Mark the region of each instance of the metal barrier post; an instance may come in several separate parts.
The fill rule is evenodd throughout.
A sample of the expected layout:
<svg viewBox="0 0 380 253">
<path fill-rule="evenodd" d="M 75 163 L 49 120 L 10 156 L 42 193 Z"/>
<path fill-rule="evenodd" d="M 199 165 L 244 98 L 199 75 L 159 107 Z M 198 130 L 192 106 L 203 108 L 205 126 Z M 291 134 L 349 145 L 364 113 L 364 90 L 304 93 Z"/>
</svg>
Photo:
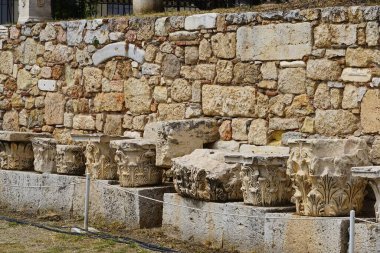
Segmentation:
<svg viewBox="0 0 380 253">
<path fill-rule="evenodd" d="M 88 223 L 89 205 L 90 187 L 90 173 L 86 173 L 86 184 L 85 201 L 84 219 L 84 230 L 87 231 L 88 231 Z"/>
<path fill-rule="evenodd" d="M 355 212 L 356 211 L 352 210 L 350 212 L 350 220 L 349 237 L 349 246 L 348 253 L 354 253 L 354 246 L 355 228 Z"/>
</svg>

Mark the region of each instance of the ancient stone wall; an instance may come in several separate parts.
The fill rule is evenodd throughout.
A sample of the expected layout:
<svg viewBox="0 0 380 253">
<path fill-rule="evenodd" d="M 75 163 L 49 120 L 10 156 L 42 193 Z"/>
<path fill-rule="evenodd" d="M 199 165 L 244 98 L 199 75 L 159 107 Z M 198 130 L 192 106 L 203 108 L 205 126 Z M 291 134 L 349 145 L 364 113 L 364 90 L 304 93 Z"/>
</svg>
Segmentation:
<svg viewBox="0 0 380 253">
<path fill-rule="evenodd" d="M 101 132 L 112 135 L 139 136 L 148 122 L 205 117 L 219 118 L 221 139 L 241 141 L 256 145 L 265 145 L 278 141 L 285 132 L 296 132 L 287 135 L 298 136 L 317 134 L 327 136 L 378 136 L 380 129 L 380 71 L 379 28 L 380 6 L 367 7 L 344 7 L 259 13 L 206 14 L 153 18 L 123 17 L 119 18 L 28 24 L 20 26 L 0 27 L 0 115 L 2 130 L 50 132 L 63 144 L 70 143 L 70 133 L 90 133 Z M 372 152 L 372 160 L 380 163 L 380 138 L 371 138 L 375 147 Z"/>
</svg>

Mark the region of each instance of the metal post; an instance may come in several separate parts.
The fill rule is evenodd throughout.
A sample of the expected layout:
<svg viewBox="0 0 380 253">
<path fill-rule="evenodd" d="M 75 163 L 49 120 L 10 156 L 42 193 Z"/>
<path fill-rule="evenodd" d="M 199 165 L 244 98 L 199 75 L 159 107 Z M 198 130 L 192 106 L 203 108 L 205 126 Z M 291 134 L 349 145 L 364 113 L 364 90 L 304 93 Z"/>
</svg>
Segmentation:
<svg viewBox="0 0 380 253">
<path fill-rule="evenodd" d="M 355 228 L 355 212 L 356 211 L 352 210 L 350 212 L 350 220 L 349 237 L 349 248 L 348 253 L 354 253 L 354 246 Z"/>
<path fill-rule="evenodd" d="M 84 219 L 84 230 L 87 231 L 88 231 L 88 222 L 89 206 L 90 188 L 90 173 L 86 173 L 86 184 L 85 201 Z"/>
</svg>

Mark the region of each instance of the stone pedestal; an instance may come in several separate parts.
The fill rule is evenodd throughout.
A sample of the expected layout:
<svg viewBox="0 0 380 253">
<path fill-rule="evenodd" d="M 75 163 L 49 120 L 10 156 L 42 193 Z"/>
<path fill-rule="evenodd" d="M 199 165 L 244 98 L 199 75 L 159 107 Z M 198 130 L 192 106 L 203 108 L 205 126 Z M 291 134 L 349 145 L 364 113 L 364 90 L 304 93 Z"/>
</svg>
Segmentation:
<svg viewBox="0 0 380 253">
<path fill-rule="evenodd" d="M 33 165 L 34 157 L 31 140 L 34 137 L 49 137 L 49 135 L 43 134 L 28 133 L 20 132 L 0 131 L 0 168 L 7 170 L 33 170 Z"/>
<path fill-rule="evenodd" d="M 32 141 L 34 157 L 34 170 L 38 172 L 45 173 L 55 173 L 57 172 L 56 165 L 56 160 L 57 152 L 56 148 L 57 144 L 55 140 L 54 139 L 46 138 L 33 138 Z"/>
<path fill-rule="evenodd" d="M 19 16 L 18 23 L 23 24 L 29 22 L 40 22 L 44 21 L 49 20 L 52 18 L 51 7 L 51 0 L 19 0 Z"/>
<path fill-rule="evenodd" d="M 356 167 L 352 168 L 352 176 L 357 178 L 361 178 L 369 180 L 369 184 L 371 187 L 374 193 L 376 198 L 376 202 L 374 207 L 376 215 L 376 219 L 379 223 L 380 215 L 380 166 L 369 166 L 367 167 Z"/>
<path fill-rule="evenodd" d="M 81 146 L 71 145 L 57 145 L 57 156 L 56 160 L 57 172 L 58 174 L 77 175 L 84 175 L 85 173 L 85 163 L 84 150 Z"/>
<path fill-rule="evenodd" d="M 156 153 L 155 150 L 156 146 L 154 141 L 143 139 L 134 139 L 130 140 L 121 140 L 111 141 L 111 147 L 117 150 L 115 158 L 118 168 L 118 173 L 120 185 L 124 187 L 135 187 L 151 185 L 157 185 L 162 183 L 162 178 L 163 170 L 155 166 Z"/>
<path fill-rule="evenodd" d="M 365 166 L 370 164 L 369 157 L 368 146 L 364 140 L 357 138 L 350 138 L 345 140 L 337 139 L 327 139 L 293 140 L 289 142 L 291 153 L 288 162 L 288 168 L 287 173 L 291 177 L 293 187 L 295 192 L 292 199 L 296 204 L 298 214 L 310 216 L 348 216 L 351 209 L 355 209 L 359 213 L 362 209 L 365 192 L 365 188 L 367 184 L 366 180 L 361 178 L 353 178 L 351 174 L 351 168 L 357 166 Z"/>
<path fill-rule="evenodd" d="M 113 180 L 117 180 L 117 165 L 115 161 L 115 150 L 110 147 L 110 140 L 125 139 L 121 137 L 113 137 L 105 135 L 72 135 L 73 140 L 76 142 L 82 142 L 87 143 L 85 152 L 86 162 L 86 172 L 90 174 L 93 179 Z"/>
<path fill-rule="evenodd" d="M 244 154 L 230 154 L 225 157 L 227 163 L 238 163 L 242 165 L 242 168 L 240 174 L 242 182 L 242 187 L 241 189 L 243 193 L 244 203 L 256 206 L 277 206 L 290 205 L 290 202 L 292 194 L 291 180 L 286 173 L 286 166 L 289 155 L 266 155 Z"/>
<path fill-rule="evenodd" d="M 163 0 L 133 0 L 133 12 L 135 15 L 140 14 L 150 13 L 155 12 L 160 12 L 164 10 L 163 5 Z"/>
<path fill-rule="evenodd" d="M 241 166 L 238 164 L 227 164 L 224 157 L 225 153 L 221 151 L 203 149 L 199 149 L 188 155 L 173 159 L 173 165 L 172 169 L 174 186 L 178 194 L 187 197 L 200 200 L 220 202 L 233 201 L 238 201 L 243 199 L 242 191 L 241 190 L 242 184 L 240 176 L 240 172 Z"/>
</svg>

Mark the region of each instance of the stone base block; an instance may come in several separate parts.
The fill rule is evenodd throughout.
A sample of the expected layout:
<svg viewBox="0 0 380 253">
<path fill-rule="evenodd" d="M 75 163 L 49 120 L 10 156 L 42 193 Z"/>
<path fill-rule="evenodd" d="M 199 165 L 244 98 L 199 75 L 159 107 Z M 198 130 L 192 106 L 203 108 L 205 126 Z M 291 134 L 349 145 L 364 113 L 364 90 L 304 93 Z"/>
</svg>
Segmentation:
<svg viewBox="0 0 380 253">
<path fill-rule="evenodd" d="M 60 215 L 74 217 L 79 216 L 83 216 L 85 188 L 85 181 L 84 177 L 49 174 L 40 174 L 32 172 L 4 171 L 0 171 L 0 206 L 10 210 L 20 211 L 40 214 L 49 211 L 55 212 Z M 100 220 L 111 223 L 116 222 L 125 224 L 129 230 L 130 229 L 157 227 L 161 226 L 162 220 L 162 211 L 163 207 L 161 203 L 150 201 L 125 192 L 124 190 L 147 197 L 163 200 L 164 193 L 173 192 L 174 190 L 172 186 L 162 186 L 139 188 L 123 188 L 119 186 L 110 186 L 107 181 L 95 181 L 91 183 L 90 202 L 90 224 Z M 44 188 L 27 188 L 27 186 L 44 186 Z M 75 185 L 71 185 L 82 181 L 83 184 Z M 56 187 L 62 185 L 69 185 L 65 187 Z M 51 186 L 51 188 L 45 188 L 45 186 Z"/>
<path fill-rule="evenodd" d="M 354 252 L 361 253 L 367 253 L 380 252 L 380 228 L 377 228 L 377 226 L 372 224 L 362 223 L 356 223 L 355 226 L 355 245 Z"/>
<path fill-rule="evenodd" d="M 265 240 L 265 248 L 264 252 L 283 253 L 302 253 L 306 252 L 311 253 L 319 253 L 323 252 L 336 253 L 346 253 L 348 249 L 348 240 L 349 218 L 323 218 L 301 217 L 288 213 L 286 214 L 267 214 L 265 217 L 265 225 L 264 234 Z"/>
<path fill-rule="evenodd" d="M 188 240 L 204 244 L 210 247 L 217 248 L 224 248 L 230 250 L 238 250 L 241 252 L 264 252 L 264 234 L 265 214 L 276 212 L 287 212 L 295 210 L 295 207 L 254 207 L 245 205 L 241 202 L 229 203 L 214 203 L 201 201 L 182 197 L 177 194 L 165 194 L 164 197 L 165 202 L 173 203 L 177 205 L 186 206 L 203 210 L 203 212 L 167 204 L 164 204 L 163 222 L 163 226 L 168 227 L 167 231 L 171 231 L 169 235 L 184 240 Z M 241 216 L 233 216 L 223 215 L 223 213 L 236 214 Z M 257 216 L 257 218 L 247 217 L 242 216 Z"/>
</svg>

